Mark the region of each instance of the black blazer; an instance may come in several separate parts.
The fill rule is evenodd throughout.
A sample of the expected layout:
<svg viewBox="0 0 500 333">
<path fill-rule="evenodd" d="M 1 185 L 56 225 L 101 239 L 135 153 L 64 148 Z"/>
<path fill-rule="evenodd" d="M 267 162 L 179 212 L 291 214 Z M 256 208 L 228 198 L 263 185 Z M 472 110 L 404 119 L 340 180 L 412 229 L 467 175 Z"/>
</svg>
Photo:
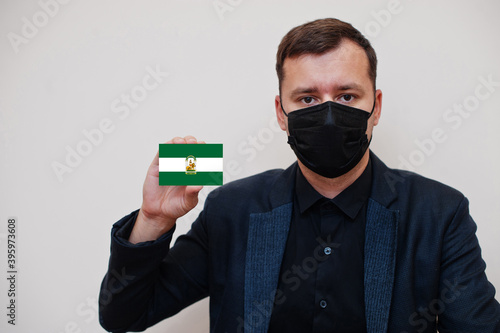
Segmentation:
<svg viewBox="0 0 500 333">
<path fill-rule="evenodd" d="M 186 235 L 181 236 L 170 250 L 173 229 L 156 241 L 132 245 L 126 241 L 138 211 L 123 218 L 113 226 L 109 268 L 102 285 L 100 297 L 100 322 L 105 329 L 115 332 L 143 330 L 206 296 L 210 296 L 210 332 L 266 332 L 269 323 L 292 212 L 293 193 L 297 163 L 285 170 L 272 170 L 222 186 L 209 194 L 203 210 Z M 390 169 L 370 152 L 373 171 L 372 191 L 368 204 L 365 237 L 365 309 L 368 333 L 395 332 L 446 332 L 500 333 L 500 306 L 494 297 L 495 290 L 484 274 L 485 265 L 475 233 L 477 227 L 468 213 L 468 201 L 461 193 L 449 187 L 407 171 Z"/>
</svg>

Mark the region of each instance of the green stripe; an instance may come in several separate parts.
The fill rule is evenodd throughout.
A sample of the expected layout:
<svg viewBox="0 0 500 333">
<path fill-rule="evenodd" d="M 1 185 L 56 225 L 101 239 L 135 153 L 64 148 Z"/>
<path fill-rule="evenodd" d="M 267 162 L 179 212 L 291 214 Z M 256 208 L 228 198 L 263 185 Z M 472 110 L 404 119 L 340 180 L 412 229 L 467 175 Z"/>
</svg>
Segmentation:
<svg viewBox="0 0 500 333">
<path fill-rule="evenodd" d="M 187 174 L 184 172 L 159 172 L 159 186 L 172 185 L 222 185 L 223 181 L 223 172 L 198 172 L 195 174 Z"/>
<path fill-rule="evenodd" d="M 181 157 L 185 158 L 189 155 L 193 155 L 197 158 L 206 157 L 223 158 L 223 144 L 159 144 L 159 158 L 172 157 Z"/>
</svg>

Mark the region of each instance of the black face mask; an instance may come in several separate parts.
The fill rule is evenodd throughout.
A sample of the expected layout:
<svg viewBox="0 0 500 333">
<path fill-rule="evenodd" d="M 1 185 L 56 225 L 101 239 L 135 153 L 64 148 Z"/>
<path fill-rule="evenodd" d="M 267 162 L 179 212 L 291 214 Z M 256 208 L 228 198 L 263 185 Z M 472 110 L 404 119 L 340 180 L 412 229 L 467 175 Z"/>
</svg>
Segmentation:
<svg viewBox="0 0 500 333">
<path fill-rule="evenodd" d="M 308 168 L 319 175 L 329 178 L 339 177 L 354 168 L 363 157 L 370 143 L 366 134 L 368 120 L 374 112 L 375 102 L 370 112 L 330 101 L 321 104 L 297 110 L 287 114 L 281 105 L 282 110 L 288 118 L 288 127 L 289 131 L 288 142 L 299 160 Z"/>
</svg>

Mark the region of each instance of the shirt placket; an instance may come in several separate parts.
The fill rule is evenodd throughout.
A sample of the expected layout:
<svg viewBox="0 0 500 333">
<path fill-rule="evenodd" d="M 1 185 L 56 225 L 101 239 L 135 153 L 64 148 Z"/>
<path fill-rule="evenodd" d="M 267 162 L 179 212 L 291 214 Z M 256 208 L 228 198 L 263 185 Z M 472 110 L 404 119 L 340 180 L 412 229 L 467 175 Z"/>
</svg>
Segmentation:
<svg viewBox="0 0 500 333">
<path fill-rule="evenodd" d="M 319 235 L 317 239 L 317 246 L 314 251 L 317 262 L 317 269 L 315 289 L 315 308 L 313 322 L 313 332 L 317 333 L 324 332 L 324 328 L 334 326 L 335 322 L 335 318 L 332 309 L 333 302 L 335 302 L 335 296 L 332 292 L 332 283 L 335 283 L 334 276 L 341 276 L 341 273 L 335 272 L 336 266 L 336 253 L 342 245 L 335 241 L 338 231 L 344 222 L 344 217 L 331 201 L 321 204 L 319 220 L 320 220 L 319 231 Z"/>
</svg>

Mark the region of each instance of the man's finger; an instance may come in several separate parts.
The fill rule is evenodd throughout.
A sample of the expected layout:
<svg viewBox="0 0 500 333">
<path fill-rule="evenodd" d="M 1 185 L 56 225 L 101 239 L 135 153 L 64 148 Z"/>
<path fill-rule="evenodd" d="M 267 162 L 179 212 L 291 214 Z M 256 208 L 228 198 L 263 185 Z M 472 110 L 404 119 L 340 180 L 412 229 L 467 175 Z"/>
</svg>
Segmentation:
<svg viewBox="0 0 500 333">
<path fill-rule="evenodd" d="M 197 143 L 197 141 L 195 137 L 190 135 L 189 135 L 184 138 L 186 142 L 191 144 L 196 143 Z"/>
<path fill-rule="evenodd" d="M 174 137 L 172 140 L 173 143 L 176 144 L 185 144 L 186 142 L 187 141 L 183 138 L 179 137 Z"/>
</svg>

